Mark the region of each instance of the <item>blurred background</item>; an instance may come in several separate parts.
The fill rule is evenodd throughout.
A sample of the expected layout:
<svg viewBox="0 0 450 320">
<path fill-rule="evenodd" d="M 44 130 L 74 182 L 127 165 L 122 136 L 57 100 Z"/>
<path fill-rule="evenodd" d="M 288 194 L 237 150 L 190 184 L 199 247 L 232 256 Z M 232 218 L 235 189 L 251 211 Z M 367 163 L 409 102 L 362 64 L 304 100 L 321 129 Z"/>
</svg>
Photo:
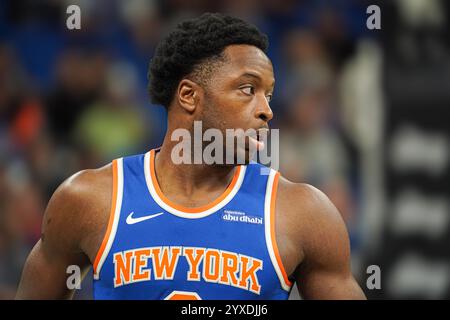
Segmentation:
<svg viewBox="0 0 450 320">
<path fill-rule="evenodd" d="M 280 172 L 290 180 L 309 183 L 323 190 L 340 210 L 350 232 L 353 273 L 370 299 L 450 299 L 449 129 L 450 83 L 449 2 L 441 0 L 354 1 L 334 0 L 192 0 L 94 0 L 2 0 L 0 4 L 0 300 L 14 297 L 25 259 L 40 236 L 41 221 L 47 202 L 58 185 L 78 170 L 105 165 L 116 157 L 145 152 L 161 143 L 165 130 L 166 115 L 163 108 L 150 104 L 147 92 L 147 67 L 158 41 L 180 21 L 209 11 L 229 13 L 253 23 L 269 36 L 270 44 L 268 54 L 274 65 L 276 85 L 272 108 L 275 114 L 271 127 L 280 129 Z M 66 7 L 72 3 L 81 7 L 81 30 L 66 29 Z M 377 3 L 381 8 L 381 30 L 368 30 L 366 7 Z M 381 288 L 371 290 L 366 287 L 367 269 L 372 264 L 381 268 Z M 76 299 L 91 299 L 91 280 L 89 273 L 76 295 Z M 290 299 L 299 299 L 298 291 L 294 289 Z"/>
</svg>

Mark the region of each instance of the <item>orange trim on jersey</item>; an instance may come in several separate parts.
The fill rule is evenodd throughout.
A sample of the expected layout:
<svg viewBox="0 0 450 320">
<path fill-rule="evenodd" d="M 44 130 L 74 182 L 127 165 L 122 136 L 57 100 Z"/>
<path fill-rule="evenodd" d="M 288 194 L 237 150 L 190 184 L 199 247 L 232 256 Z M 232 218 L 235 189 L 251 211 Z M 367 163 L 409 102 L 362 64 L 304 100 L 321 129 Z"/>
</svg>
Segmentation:
<svg viewBox="0 0 450 320">
<path fill-rule="evenodd" d="M 288 286 L 292 286 L 292 282 L 288 278 L 287 274 L 282 263 L 277 244 L 275 234 L 275 205 L 278 183 L 280 173 L 278 171 L 274 177 L 272 188 L 271 198 L 270 211 L 270 221 L 271 219 L 270 227 L 270 231 L 273 249 L 279 267 L 282 273 L 284 281 Z"/>
<path fill-rule="evenodd" d="M 217 198 L 213 201 L 206 205 L 198 207 L 187 207 L 177 204 L 173 202 L 164 195 L 161 190 L 158 183 L 155 172 L 155 149 L 150 151 L 150 172 L 152 183 L 156 192 L 160 199 L 168 205 L 177 210 L 187 213 L 199 213 L 207 210 L 219 204 L 223 200 L 225 199 L 228 194 L 232 191 L 238 180 L 241 170 L 241 166 L 237 166 L 233 178 L 231 182 L 225 191 Z"/>
<path fill-rule="evenodd" d="M 94 261 L 93 269 L 95 274 L 97 274 L 97 270 L 98 264 L 102 256 L 106 246 L 111 233 L 112 227 L 114 220 L 117 199 L 118 181 L 118 175 L 117 160 L 113 160 L 112 164 L 113 178 L 113 188 L 112 193 L 111 208 L 109 216 L 109 220 L 107 230 L 104 236 L 102 243 Z"/>
</svg>

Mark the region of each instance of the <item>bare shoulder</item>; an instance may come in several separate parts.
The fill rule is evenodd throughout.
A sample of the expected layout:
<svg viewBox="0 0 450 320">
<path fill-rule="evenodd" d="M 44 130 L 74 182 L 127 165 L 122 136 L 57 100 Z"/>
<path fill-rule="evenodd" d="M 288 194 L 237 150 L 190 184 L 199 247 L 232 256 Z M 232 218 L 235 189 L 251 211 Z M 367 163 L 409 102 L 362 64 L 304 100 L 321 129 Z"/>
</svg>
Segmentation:
<svg viewBox="0 0 450 320">
<path fill-rule="evenodd" d="M 18 299 L 41 299 L 70 298 L 72 293 L 66 285 L 67 275 L 66 271 L 68 266 L 75 265 L 81 268 L 84 274 L 92 264 L 93 258 L 97 250 L 108 219 L 109 202 L 111 201 L 111 191 L 113 171 L 111 165 L 95 170 L 85 170 L 78 173 L 69 178 L 60 185 L 54 193 L 48 204 L 43 218 L 41 238 L 36 244 L 30 253 L 25 264 L 16 297 Z"/>
<path fill-rule="evenodd" d="M 90 169 L 79 171 L 64 181 L 55 192 L 51 200 L 62 200 L 65 202 L 69 202 L 77 207 L 81 205 L 85 205 L 92 202 L 96 203 L 100 194 L 105 193 L 109 193 L 113 183 L 112 176 L 112 165 L 110 164 L 97 169 Z"/>
<path fill-rule="evenodd" d="M 68 252 L 83 252 L 91 258 L 94 254 L 96 244 L 101 237 L 102 229 L 107 223 L 109 216 L 109 212 L 112 195 L 113 176 L 112 165 L 109 164 L 98 169 L 83 170 L 70 177 L 61 184 L 54 193 L 49 202 L 44 217 L 42 229 L 43 230 L 42 239 L 43 243 L 49 242 L 53 250 L 60 250 Z"/>
<path fill-rule="evenodd" d="M 331 201 L 322 191 L 311 185 L 304 183 L 294 183 L 281 176 L 280 176 L 278 188 L 278 194 L 277 201 L 287 209 L 287 213 L 293 213 L 297 218 L 300 214 L 306 218 L 317 220 L 332 220 L 336 222 L 342 220 L 341 216 Z"/>
<path fill-rule="evenodd" d="M 339 212 L 325 194 L 316 188 L 306 184 L 293 183 L 283 178 L 280 178 L 277 197 L 278 203 L 277 215 L 284 221 L 282 228 L 296 246 L 289 253 L 300 251 L 301 255 L 296 260 L 295 268 L 292 274 L 298 286 L 301 296 L 306 299 L 365 299 L 365 295 L 351 273 L 350 244 L 347 230 L 344 222 Z"/>
<path fill-rule="evenodd" d="M 302 251 L 303 258 L 323 252 L 328 248 L 331 250 L 336 249 L 342 252 L 346 252 L 348 248 L 348 235 L 346 227 L 341 215 L 327 196 L 320 190 L 308 184 L 302 183 L 294 183 L 280 176 L 277 195 L 277 212 L 279 209 L 279 217 L 284 223 L 284 230 Z"/>
</svg>

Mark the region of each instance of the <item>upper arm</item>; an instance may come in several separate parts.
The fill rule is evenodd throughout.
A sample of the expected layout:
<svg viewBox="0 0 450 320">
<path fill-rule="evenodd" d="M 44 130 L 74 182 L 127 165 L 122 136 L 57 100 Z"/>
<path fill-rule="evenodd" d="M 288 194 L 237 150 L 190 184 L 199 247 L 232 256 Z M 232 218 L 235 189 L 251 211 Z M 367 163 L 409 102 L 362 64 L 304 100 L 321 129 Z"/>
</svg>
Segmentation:
<svg viewBox="0 0 450 320">
<path fill-rule="evenodd" d="M 42 236 L 29 255 L 26 261 L 16 296 L 17 299 L 56 299 L 69 298 L 73 295 L 66 285 L 68 275 L 67 268 L 71 265 L 79 266 L 83 274 L 90 265 L 90 261 L 82 247 L 83 236 L 86 230 L 86 217 L 91 210 L 89 195 L 89 180 L 85 173 L 80 173 L 68 179 L 54 193 L 49 202 L 44 215 L 42 226 Z"/>
<path fill-rule="evenodd" d="M 322 192 L 310 186 L 302 185 L 301 197 L 303 204 L 301 209 L 306 212 L 302 213 L 301 226 L 299 230 L 302 251 L 304 256 L 303 261 L 298 267 L 295 273 L 296 282 L 303 298 L 308 299 L 365 299 L 365 295 L 353 277 L 351 269 L 350 245 L 346 226 L 337 209 Z"/>
</svg>

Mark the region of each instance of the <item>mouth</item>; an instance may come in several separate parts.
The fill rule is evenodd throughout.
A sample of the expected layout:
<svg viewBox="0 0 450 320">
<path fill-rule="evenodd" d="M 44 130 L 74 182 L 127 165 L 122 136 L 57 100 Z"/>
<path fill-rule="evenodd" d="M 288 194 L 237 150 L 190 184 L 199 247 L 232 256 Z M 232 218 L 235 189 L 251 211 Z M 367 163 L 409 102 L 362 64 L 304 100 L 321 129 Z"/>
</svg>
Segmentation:
<svg viewBox="0 0 450 320">
<path fill-rule="evenodd" d="M 266 140 L 270 133 L 270 132 L 269 128 L 261 128 L 257 130 L 257 137 L 259 141 L 264 140 Z"/>
<path fill-rule="evenodd" d="M 257 151 L 260 151 L 264 149 L 265 147 L 265 142 L 267 139 L 269 132 L 270 132 L 268 128 L 261 128 L 256 131 L 256 135 L 253 135 L 249 136 L 249 142 L 253 144 L 256 148 Z"/>
<path fill-rule="evenodd" d="M 259 141 L 259 138 L 257 138 L 249 136 L 249 143 L 253 144 L 256 148 L 257 151 L 260 151 L 264 149 L 265 145 L 263 141 Z M 250 149 L 248 146 L 248 150 Z"/>
</svg>

